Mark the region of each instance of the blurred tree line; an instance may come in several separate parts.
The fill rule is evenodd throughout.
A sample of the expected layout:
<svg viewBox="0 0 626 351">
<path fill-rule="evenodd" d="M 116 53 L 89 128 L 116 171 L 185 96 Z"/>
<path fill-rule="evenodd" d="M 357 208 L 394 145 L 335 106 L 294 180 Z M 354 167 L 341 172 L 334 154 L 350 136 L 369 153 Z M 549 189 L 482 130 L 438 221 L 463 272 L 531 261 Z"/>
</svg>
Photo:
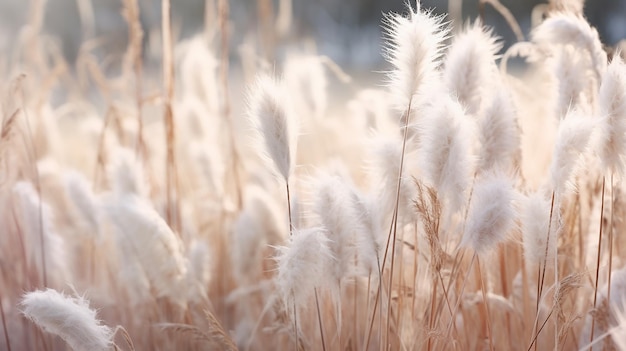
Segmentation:
<svg viewBox="0 0 626 351">
<path fill-rule="evenodd" d="M 342 64 L 370 67 L 380 64 L 382 60 L 380 53 L 381 39 L 381 21 L 384 13 L 405 11 L 405 0 L 287 0 L 291 5 L 291 23 L 288 31 L 271 41 L 283 45 L 283 49 L 305 43 L 315 43 L 318 51 L 327 55 Z M 58 39 L 67 58 L 71 61 L 75 59 L 82 42 L 90 36 L 105 38 L 100 50 L 107 54 L 123 52 L 127 38 L 126 25 L 121 15 L 122 0 L 45 0 L 44 30 Z M 277 23 L 278 12 L 286 0 L 230 0 L 232 28 L 232 44 L 235 48 L 252 35 L 261 36 L 268 25 L 273 26 Z M 604 42 L 613 45 L 626 37 L 626 0 L 586 0 L 585 13 L 590 22 L 597 28 Z M 203 30 L 206 4 L 215 3 L 219 0 L 171 0 L 173 20 L 179 39 L 188 37 Z M 0 51 L 10 50 L 19 30 L 29 19 L 29 6 L 38 1 L 0 0 Z M 530 30 L 532 8 L 548 0 L 500 0 L 516 18 L 525 34 Z M 141 20 L 146 32 L 151 28 L 158 29 L 160 18 L 160 0 L 140 0 Z M 486 24 L 495 27 L 495 32 L 508 44 L 515 40 L 514 34 L 500 15 L 490 7 L 486 6 L 484 16 Z M 464 20 L 478 17 L 479 0 L 456 0 L 462 2 L 462 12 Z M 90 6 L 95 21 L 91 33 L 82 27 L 79 6 Z M 435 13 L 444 14 L 448 12 L 448 0 L 422 0 L 423 8 L 432 8 Z"/>
</svg>

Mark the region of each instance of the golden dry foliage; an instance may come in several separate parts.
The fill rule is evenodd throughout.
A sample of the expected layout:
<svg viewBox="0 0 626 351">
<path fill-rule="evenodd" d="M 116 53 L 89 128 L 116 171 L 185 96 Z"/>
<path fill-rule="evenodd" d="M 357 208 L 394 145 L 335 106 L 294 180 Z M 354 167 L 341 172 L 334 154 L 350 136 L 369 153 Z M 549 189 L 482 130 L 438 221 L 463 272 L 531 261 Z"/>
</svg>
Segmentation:
<svg viewBox="0 0 626 351">
<path fill-rule="evenodd" d="M 609 60 L 597 33 L 580 14 L 581 1 L 550 1 L 528 39 L 503 52 L 495 33 L 479 21 L 451 33 L 445 21 L 418 5 L 387 17 L 384 55 L 389 61 L 389 88 L 344 72 L 327 57 L 303 52 L 279 55 L 292 20 L 291 1 L 258 1 L 259 39 L 241 46 L 242 66 L 235 62 L 231 35 L 240 28 L 231 19 L 227 0 L 207 1 L 206 22 L 202 36 L 178 42 L 168 0 L 162 0 L 162 28 L 142 28 L 139 0 L 124 0 L 122 12 L 129 28 L 129 42 L 124 57 L 98 57 L 99 39 L 88 37 L 72 70 L 42 30 L 43 2 L 32 1 L 31 17 L 1 75 L 0 196 L 0 350 L 64 350 L 86 344 L 79 336 L 88 335 L 100 347 L 121 350 L 611 350 L 623 345 L 626 273 L 623 169 L 626 152 L 626 64 L 616 56 Z M 508 74 L 507 59 L 522 55 L 528 67 L 521 75 Z M 79 1 L 86 31 L 91 31 L 90 1 Z M 58 304 L 30 300 L 45 290 Z M 499 1 L 483 1 L 513 22 Z M 273 83 L 259 85 L 259 76 Z"/>
</svg>

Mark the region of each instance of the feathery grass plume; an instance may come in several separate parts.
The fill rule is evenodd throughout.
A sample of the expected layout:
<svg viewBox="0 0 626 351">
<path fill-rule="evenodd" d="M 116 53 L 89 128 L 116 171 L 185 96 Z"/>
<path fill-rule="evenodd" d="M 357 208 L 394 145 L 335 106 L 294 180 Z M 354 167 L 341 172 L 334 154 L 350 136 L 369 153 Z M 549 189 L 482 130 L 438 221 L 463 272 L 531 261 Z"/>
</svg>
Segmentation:
<svg viewBox="0 0 626 351">
<path fill-rule="evenodd" d="M 206 286 L 207 287 L 211 279 L 211 270 L 212 264 L 211 259 L 213 256 L 206 242 L 202 240 L 195 240 L 190 246 L 188 250 L 188 280 L 187 295 L 190 301 L 199 302 L 207 296 Z"/>
<path fill-rule="evenodd" d="M 47 280 L 53 282 L 63 280 L 68 272 L 65 258 L 66 254 L 66 244 L 63 238 L 56 231 L 54 227 L 52 210 L 48 205 L 39 195 L 33 186 L 31 182 L 19 181 L 13 187 L 13 194 L 17 202 L 18 216 L 20 227 L 24 234 L 25 244 L 32 265 L 33 263 L 39 272 L 43 272 L 43 264 L 45 264 L 48 276 L 54 278 Z M 40 253 L 43 249 L 45 262 L 41 262 L 42 257 Z"/>
<path fill-rule="evenodd" d="M 609 298 L 608 293 L 608 283 L 605 283 L 603 287 L 598 290 L 597 303 L 597 308 L 591 309 L 585 319 L 585 322 L 580 334 L 580 339 L 581 345 L 585 345 L 590 342 L 590 333 L 593 331 L 594 338 L 591 342 L 595 341 L 603 337 L 603 333 L 610 332 L 613 327 L 619 327 L 615 314 L 616 310 L 622 310 L 626 307 L 623 303 L 626 292 L 626 266 L 612 272 L 611 287 L 611 294 Z M 607 347 L 611 346 L 612 339 L 606 339 L 589 350 L 603 350 Z"/>
<path fill-rule="evenodd" d="M 385 232 L 382 228 L 382 219 L 380 213 L 380 209 L 376 197 L 367 195 L 355 190 L 353 193 L 353 199 L 354 212 L 357 217 L 358 225 L 357 238 L 358 260 L 367 273 L 378 271 L 382 252 L 384 246 Z"/>
<path fill-rule="evenodd" d="M 328 272 L 333 263 L 334 258 L 330 246 L 330 241 L 325 230 L 319 227 L 301 230 L 296 228 L 287 246 L 279 247 L 279 253 L 276 258 L 278 269 L 276 280 L 278 292 L 287 309 L 306 305 L 313 294 L 315 288 L 321 288 L 327 285 L 328 279 Z"/>
<path fill-rule="evenodd" d="M 75 351 L 109 351 L 113 349 L 112 333 L 111 329 L 96 319 L 96 311 L 90 309 L 88 300 L 83 297 L 69 297 L 53 289 L 48 289 L 44 291 L 39 290 L 27 293 L 23 297 L 20 303 L 23 315 L 45 331 L 60 337 Z"/>
<path fill-rule="evenodd" d="M 219 63 L 213 54 L 209 49 L 207 42 L 202 36 L 197 36 L 177 45 L 176 50 L 177 59 L 180 63 L 181 91 L 180 95 L 184 98 L 195 97 L 199 98 L 204 102 L 204 106 L 208 111 L 209 116 L 217 114 L 219 107 L 219 92 L 217 78 L 217 71 Z"/>
<path fill-rule="evenodd" d="M 556 116 L 559 120 L 565 118 L 569 110 L 574 108 L 590 111 L 590 96 L 588 96 L 588 82 L 592 79 L 587 68 L 588 63 L 584 56 L 581 56 L 578 49 L 572 46 L 566 46 L 554 53 L 554 57 L 549 60 L 550 68 L 555 75 L 557 88 L 556 111 Z"/>
<path fill-rule="evenodd" d="M 467 246 L 472 248 L 476 251 L 478 255 L 483 255 L 500 243 L 504 241 L 514 226 L 517 216 L 514 204 L 515 193 L 511 179 L 501 174 L 493 174 L 482 177 L 475 185 L 473 198 L 469 210 L 464 234 L 461 243 L 462 246 Z"/>
<path fill-rule="evenodd" d="M 141 197 L 147 198 L 149 193 L 143 171 L 137 162 L 134 151 L 124 148 L 118 148 L 115 153 L 112 163 L 108 170 L 110 182 L 112 182 L 111 187 L 116 194 L 134 194 Z"/>
<path fill-rule="evenodd" d="M 585 0 L 549 0 L 550 7 L 553 12 L 567 12 L 582 16 L 583 14 Z"/>
<path fill-rule="evenodd" d="M 256 85 L 252 88 L 248 115 L 258 134 L 259 142 L 263 143 L 265 155 L 274 165 L 274 171 L 285 180 L 287 181 L 290 175 L 294 165 L 294 156 L 296 153 L 296 140 L 297 136 L 293 118 L 290 116 L 286 102 L 288 98 L 284 94 L 282 85 L 271 77 L 263 75 L 257 78 Z"/>
<path fill-rule="evenodd" d="M 549 264 L 554 262 L 554 256 L 556 253 L 558 235 L 551 234 L 549 242 L 547 244 L 548 227 L 552 233 L 558 233 L 560 229 L 556 222 L 556 215 L 552 219 L 552 226 L 550 223 L 551 201 L 544 196 L 541 192 L 533 192 L 523 199 L 521 214 L 521 218 L 524 254 L 527 264 L 537 264 L 544 263 Z M 549 247 L 547 249 L 547 258 L 545 257 L 546 249 L 546 243 Z M 542 261 L 546 259 L 547 263 Z"/>
<path fill-rule="evenodd" d="M 440 60 L 449 29 L 443 22 L 443 17 L 434 16 L 428 11 L 423 11 L 418 0 L 415 12 L 409 4 L 406 8 L 409 12 L 408 17 L 398 14 L 386 14 L 383 20 L 383 25 L 386 35 L 387 43 L 384 54 L 388 62 L 392 64 L 394 68 L 389 74 L 389 83 L 395 104 L 399 110 L 404 111 L 412 104 L 415 109 L 414 98 L 422 93 L 438 75 L 437 70 L 440 64 Z"/>
<path fill-rule="evenodd" d="M 359 227 L 359 218 L 353 205 L 352 185 L 343 177 L 336 175 L 320 175 L 315 186 L 315 195 L 313 212 L 317 215 L 330 240 L 328 244 L 336 262 L 330 269 L 333 279 L 338 282 L 343 278 L 358 274 L 355 260 L 358 256 L 357 243 L 357 231 Z"/>
<path fill-rule="evenodd" d="M 467 123 L 465 114 L 459 103 L 446 94 L 438 103 L 434 104 L 424 112 L 425 117 L 420 124 L 420 155 L 419 160 L 421 167 L 422 174 L 427 183 L 435 188 L 439 194 L 445 211 L 451 214 L 461 210 L 467 200 L 466 193 L 470 186 L 473 162 L 470 152 L 472 143 L 470 139 L 472 134 L 471 126 Z"/>
<path fill-rule="evenodd" d="M 327 106 L 327 83 L 325 68 L 320 57 L 311 55 L 292 54 L 287 56 L 283 71 L 284 81 L 290 92 L 290 97 L 294 102 L 294 106 L 299 112 L 314 118 L 319 118 L 323 116 Z"/>
<path fill-rule="evenodd" d="M 598 149 L 598 153 L 604 168 L 613 173 L 619 176 L 623 176 L 626 170 L 626 77 L 626 65 L 619 56 L 615 56 L 604 75 L 600 86 L 599 97 L 599 102 L 600 112 L 602 117 L 598 134 L 599 138 Z"/>
<path fill-rule="evenodd" d="M 86 228 L 91 231 L 91 235 L 95 237 L 99 237 L 100 231 L 99 208 L 99 201 L 96 197 L 88 180 L 83 174 L 76 171 L 71 171 L 65 174 L 64 179 L 65 190 L 67 195 L 75 210 L 79 216 L 78 220 L 84 222 Z"/>
<path fill-rule="evenodd" d="M 547 48 L 555 44 L 568 45 L 575 45 L 588 51 L 590 61 L 591 65 L 590 69 L 594 72 L 598 81 L 606 69 L 607 65 L 607 56 L 602 46 L 598 33 L 583 17 L 572 13 L 563 12 L 559 12 L 551 15 L 533 31 L 532 36 L 533 41 Z"/>
<path fill-rule="evenodd" d="M 472 25 L 468 25 L 464 31 L 456 36 L 446 55 L 443 77 L 450 93 L 456 97 L 470 115 L 476 115 L 480 110 L 484 99 L 489 96 L 494 88 L 492 84 L 498 71 L 495 61 L 496 57 L 502 46 L 492 34 L 492 30 L 485 28 L 479 20 Z"/>
<path fill-rule="evenodd" d="M 413 167 L 412 165 L 414 157 L 410 152 L 405 155 L 403 171 L 399 174 L 402 150 L 401 140 L 379 136 L 373 136 L 368 143 L 371 148 L 371 154 L 367 161 L 367 171 L 370 177 L 370 183 L 377 195 L 381 211 L 384 216 L 391 216 L 395 206 L 396 198 L 396 192 L 398 180 L 401 177 L 400 189 L 398 225 L 401 226 L 415 219 L 415 213 L 412 207 L 412 198 L 416 192 L 415 190 L 414 183 L 410 181 L 410 171 Z"/>
<path fill-rule="evenodd" d="M 565 194 L 566 191 L 575 187 L 572 179 L 579 165 L 581 159 L 581 155 L 585 153 L 594 128 L 594 120 L 586 116 L 583 116 L 578 110 L 571 110 L 564 120 L 560 121 L 553 153 L 553 158 L 550 167 L 550 179 L 551 189 L 554 191 L 557 198 Z"/>
<path fill-rule="evenodd" d="M 191 143 L 190 148 L 190 153 L 194 161 L 193 166 L 201 178 L 205 180 L 211 191 L 214 192 L 217 199 L 222 199 L 225 193 L 225 189 L 224 185 L 226 172 L 226 162 L 223 161 L 223 155 L 219 148 L 212 147 L 208 140 L 204 140 L 200 142 Z"/>
<path fill-rule="evenodd" d="M 104 208 L 110 219 L 117 229 L 117 241 L 123 261 L 136 261 L 144 271 L 151 285 L 155 288 L 157 297 L 168 297 L 177 302 L 182 298 L 181 291 L 187 271 L 187 265 L 180 240 L 169 227 L 163 218 L 146 202 L 133 194 L 113 197 L 104 203 Z"/>
<path fill-rule="evenodd" d="M 505 87 L 503 86 L 495 92 L 488 105 L 479 116 L 477 132 L 480 143 L 480 148 L 477 167 L 480 172 L 484 172 L 491 169 L 500 169 L 505 170 L 512 169 L 517 161 L 521 161 L 521 141 L 520 130 L 512 97 Z"/>
</svg>

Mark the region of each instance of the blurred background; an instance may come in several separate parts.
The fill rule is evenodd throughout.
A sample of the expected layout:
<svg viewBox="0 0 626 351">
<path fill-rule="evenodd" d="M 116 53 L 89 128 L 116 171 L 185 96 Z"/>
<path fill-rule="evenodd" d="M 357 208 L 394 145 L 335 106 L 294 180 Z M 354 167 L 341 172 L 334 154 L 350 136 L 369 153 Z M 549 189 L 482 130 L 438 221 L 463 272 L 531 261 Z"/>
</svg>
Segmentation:
<svg viewBox="0 0 626 351">
<path fill-rule="evenodd" d="M 328 56 L 343 67 L 349 69 L 374 69 L 384 64 L 381 52 L 381 24 L 382 14 L 390 11 L 403 12 L 405 0 L 230 0 L 231 58 L 237 60 L 237 49 L 247 42 L 255 43 L 257 52 L 272 51 L 280 60 L 280 53 L 291 47 L 307 47 Z M 127 26 L 121 14 L 122 0 L 46 0 L 43 18 L 43 31 L 62 48 L 63 54 L 70 63 L 76 59 L 82 42 L 89 39 L 100 38 L 99 53 L 101 57 L 123 55 L 127 41 Z M 598 29 L 604 43 L 614 45 L 626 37 L 626 0 L 587 0 L 585 6 L 585 14 L 590 22 Z M 203 31 L 205 19 L 210 20 L 216 16 L 212 12 L 217 0 L 172 0 L 172 14 L 175 32 L 178 40 L 185 39 Z M 0 53 L 10 53 L 23 25 L 30 22 L 32 13 L 29 9 L 35 3 L 44 0 L 0 0 Z M 501 0 L 518 21 L 524 34 L 528 34 L 534 8 L 548 0 Z M 161 0 L 139 0 L 142 24 L 146 33 L 159 32 Z M 506 46 L 515 40 L 514 33 L 500 15 L 488 4 L 483 13 L 486 24 L 495 27 L 495 31 L 504 41 Z M 451 0 L 457 7 L 448 18 L 459 18 L 459 10 L 464 21 L 476 18 L 479 12 L 479 0 Z M 446 14 L 449 9 L 448 0 L 422 0 L 422 7 L 432 9 L 435 13 Z M 268 26 L 275 26 L 272 37 L 264 37 L 264 33 L 268 33 Z M 143 42 L 147 45 L 151 39 L 151 35 L 146 35 Z"/>
</svg>

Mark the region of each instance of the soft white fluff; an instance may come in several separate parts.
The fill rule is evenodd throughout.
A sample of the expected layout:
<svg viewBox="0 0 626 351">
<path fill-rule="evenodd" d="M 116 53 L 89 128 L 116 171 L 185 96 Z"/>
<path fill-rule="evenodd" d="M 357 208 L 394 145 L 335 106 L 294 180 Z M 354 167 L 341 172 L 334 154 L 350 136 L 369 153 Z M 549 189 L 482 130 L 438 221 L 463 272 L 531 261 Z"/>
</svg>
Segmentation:
<svg viewBox="0 0 626 351">
<path fill-rule="evenodd" d="M 331 276 L 338 281 L 345 277 L 356 275 L 358 253 L 357 246 L 357 231 L 359 227 L 359 218 L 354 210 L 353 201 L 352 184 L 342 177 L 335 175 L 327 175 L 321 174 L 318 178 L 315 185 L 314 212 L 318 217 L 330 240 L 328 244 L 337 263 L 331 267 Z"/>
<path fill-rule="evenodd" d="M 398 225 L 402 226 L 408 222 L 412 222 L 416 217 L 412 201 L 416 193 L 414 183 L 410 176 L 410 172 L 413 167 L 415 157 L 414 153 L 408 152 L 405 154 L 403 170 L 401 176 L 399 173 L 400 162 L 402 153 L 402 141 L 396 138 L 386 138 L 381 136 L 371 138 L 368 144 L 371 148 L 371 155 L 368 159 L 368 171 L 372 188 L 376 192 L 380 210 L 384 219 L 391 218 L 395 206 L 398 182 L 398 178 L 402 177 L 400 185 L 400 196 L 398 200 Z"/>
<path fill-rule="evenodd" d="M 547 258 L 547 265 L 554 262 L 554 256 L 556 252 L 558 233 L 560 229 L 556 220 L 556 210 L 553 214 L 552 223 L 550 227 L 550 238 L 548 243 L 547 243 L 548 231 L 550 221 L 551 201 L 539 192 L 533 192 L 524 199 L 522 206 L 521 215 L 524 255 L 528 263 L 536 264 L 544 262 L 546 251 L 546 242 L 548 245 Z"/>
<path fill-rule="evenodd" d="M 99 201 L 92 191 L 92 186 L 83 174 L 76 171 L 71 171 L 65 174 L 64 181 L 66 193 L 76 212 L 79 215 L 77 220 L 84 223 L 86 228 L 92 231 L 91 235 L 98 238 L 100 229 L 99 208 Z"/>
<path fill-rule="evenodd" d="M 603 285 L 598 291 L 596 309 L 600 312 L 598 318 L 604 319 L 603 323 L 597 321 L 594 323 L 594 337 L 593 341 L 598 341 L 598 339 L 603 338 L 605 333 L 610 332 L 614 335 L 619 329 L 623 330 L 623 312 L 617 312 L 622 311 L 626 308 L 624 301 L 624 297 L 626 293 L 626 266 L 612 272 L 611 278 L 611 295 L 609 300 L 608 295 L 608 282 Z M 590 310 L 585 319 L 584 325 L 581 331 L 579 341 L 581 345 L 587 345 L 590 341 L 591 326 L 593 317 Z M 604 350 L 611 344 L 606 341 L 599 341 L 591 350 Z M 624 346 L 624 335 L 620 335 L 619 339 L 613 336 L 613 340 L 617 342 L 618 346 Z"/>
<path fill-rule="evenodd" d="M 512 182 L 510 179 L 502 175 L 489 175 L 476 182 L 472 199 L 467 218 L 465 230 L 461 243 L 464 246 L 471 247 L 480 255 L 484 254 L 505 240 L 513 227 L 517 216 L 513 202 L 515 197 L 515 193 Z"/>
<path fill-rule="evenodd" d="M 63 284 L 67 273 L 67 262 L 65 257 L 67 252 L 65 240 L 57 233 L 54 227 L 52 210 L 45 201 L 42 200 L 32 184 L 33 183 L 23 181 L 15 184 L 13 190 L 18 219 L 21 231 L 24 235 L 24 242 L 30 264 L 34 265 L 39 273 L 43 275 L 42 249 L 43 249 L 48 283 L 56 281 Z"/>
<path fill-rule="evenodd" d="M 311 117 L 320 118 L 325 112 L 327 105 L 327 81 L 325 69 L 322 60 L 319 56 L 303 55 L 294 54 L 288 56 L 285 63 L 283 71 L 285 83 L 290 92 L 290 99 L 293 99 L 295 108 L 301 113 Z"/>
<path fill-rule="evenodd" d="M 582 16 L 578 16 L 572 13 L 562 12 L 558 12 L 553 14 L 538 26 L 533 32 L 532 37 L 534 41 L 546 47 L 556 44 L 569 45 L 575 45 L 588 51 L 591 64 L 591 69 L 597 74 L 598 80 L 604 72 L 607 66 L 607 57 L 599 37 L 598 33 Z"/>
<path fill-rule="evenodd" d="M 569 110 L 576 108 L 590 110 L 588 92 L 590 78 L 588 67 L 588 61 L 584 56 L 580 55 L 580 50 L 572 46 L 565 46 L 555 52 L 554 57 L 549 60 L 550 69 L 553 71 L 556 81 L 556 92 L 557 96 L 556 103 L 556 117 L 559 119 L 565 118 Z"/>
<path fill-rule="evenodd" d="M 149 193 L 145 176 L 141 164 L 133 151 L 125 148 L 118 148 L 113 155 L 113 160 L 108 170 L 110 180 L 114 192 L 118 194 L 134 194 L 147 199 Z"/>
<path fill-rule="evenodd" d="M 386 15 L 383 24 L 388 38 L 385 54 L 387 60 L 393 65 L 394 69 L 389 73 L 390 87 L 397 108 L 401 111 L 405 111 L 409 105 L 415 103 L 414 98 L 430 85 L 430 83 L 437 75 L 436 71 L 439 66 L 445 39 L 448 34 L 448 28 L 442 23 L 442 17 L 437 17 L 421 9 L 419 2 L 415 11 L 408 5 L 408 17 L 393 13 Z"/>
<path fill-rule="evenodd" d="M 322 228 L 313 228 L 302 230 L 294 229 L 293 233 L 288 246 L 279 248 L 279 254 L 276 258 L 278 265 L 278 271 L 276 277 L 277 288 L 280 295 L 288 308 L 293 308 L 294 302 L 298 306 L 307 304 L 315 289 L 323 287 L 327 281 L 327 277 L 329 266 L 333 265 L 333 258 L 328 237 Z"/>
<path fill-rule="evenodd" d="M 495 63 L 496 55 L 502 46 L 492 34 L 491 30 L 487 29 L 477 20 L 473 25 L 468 25 L 464 31 L 456 36 L 445 58 L 444 80 L 448 89 L 460 102 L 466 109 L 468 114 L 475 115 L 481 108 L 482 101 L 492 93 L 494 79 L 497 74 L 497 67 Z"/>
<path fill-rule="evenodd" d="M 278 175 L 287 180 L 293 168 L 296 143 L 296 132 L 293 118 L 290 117 L 288 109 L 286 105 L 288 97 L 283 92 L 282 87 L 279 82 L 272 78 L 267 76 L 260 76 L 257 80 L 251 92 L 249 111 L 249 117 L 257 132 L 257 136 L 264 149 L 265 155 L 273 164 Z"/>
<path fill-rule="evenodd" d="M 553 157 L 550 168 L 550 175 L 551 187 L 555 192 L 558 197 L 562 196 L 568 189 L 572 189 L 575 185 L 573 181 L 573 177 L 581 160 L 581 156 L 585 153 L 593 131 L 595 121 L 588 117 L 580 114 L 580 112 L 574 110 L 569 112 L 566 118 L 560 122 L 553 153 Z"/>
<path fill-rule="evenodd" d="M 112 332 L 110 328 L 102 324 L 96 317 L 96 311 L 90 309 L 88 300 L 83 297 L 69 297 L 51 288 L 44 291 L 35 291 L 24 294 L 20 304 L 23 315 L 32 321 L 43 330 L 61 337 L 74 351 L 101 351 L 112 350 Z"/>
<path fill-rule="evenodd" d="M 598 152 L 603 166 L 607 171 L 615 173 L 619 176 L 623 176 L 626 170 L 626 66 L 618 54 L 613 59 L 602 79 L 599 94 L 599 105 L 602 118 L 599 124 L 599 134 Z"/>
<path fill-rule="evenodd" d="M 464 205 L 467 199 L 466 193 L 470 186 L 473 162 L 470 152 L 472 143 L 470 139 L 471 134 L 470 127 L 463 110 L 458 102 L 446 95 L 426 110 L 421 125 L 420 139 L 421 143 L 419 161 L 424 179 L 437 190 L 444 205 L 448 207 L 450 213 L 458 212 Z"/>
<path fill-rule="evenodd" d="M 489 104 L 481 114 L 478 121 L 478 136 L 480 143 L 479 162 L 478 167 L 479 171 L 484 172 L 491 169 L 498 169 L 507 170 L 513 167 L 516 159 L 520 157 L 521 139 L 520 132 L 513 100 L 506 88 L 502 85 L 494 94 Z"/>
<path fill-rule="evenodd" d="M 382 218 L 380 214 L 381 210 L 378 204 L 375 196 L 369 196 L 360 192 L 356 191 L 353 194 L 353 200 L 354 212 L 357 217 L 358 222 L 357 243 L 359 262 L 368 273 L 377 272 L 384 249 L 384 240 L 387 232 L 382 229 Z"/>
<path fill-rule="evenodd" d="M 185 294 L 181 294 L 182 284 L 188 269 L 180 240 L 170 228 L 162 217 L 153 209 L 149 203 L 134 195 L 126 195 L 108 199 L 104 205 L 106 211 L 110 219 L 117 229 L 117 239 L 122 261 L 129 265 L 138 264 L 141 268 L 156 291 L 157 297 L 168 297 L 178 302 Z"/>
</svg>

